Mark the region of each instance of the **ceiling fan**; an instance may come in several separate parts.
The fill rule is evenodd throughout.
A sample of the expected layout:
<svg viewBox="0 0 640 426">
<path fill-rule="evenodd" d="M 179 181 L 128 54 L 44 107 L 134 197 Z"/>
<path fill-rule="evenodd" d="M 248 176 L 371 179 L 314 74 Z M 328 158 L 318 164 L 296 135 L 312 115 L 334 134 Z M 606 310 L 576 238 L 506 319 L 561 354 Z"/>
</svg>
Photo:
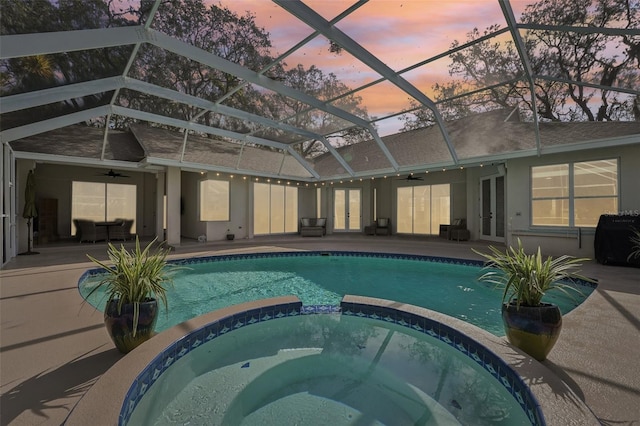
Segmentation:
<svg viewBox="0 0 640 426">
<path fill-rule="evenodd" d="M 414 174 L 410 174 L 403 178 L 399 178 L 398 180 L 414 181 L 418 180 L 419 181 L 423 180 L 423 177 L 417 176 L 412 175 Z"/>
<path fill-rule="evenodd" d="M 111 169 L 106 173 L 99 174 L 101 175 L 110 177 L 114 178 L 121 177 L 126 177 L 124 178 L 130 177 L 130 176 L 122 174 L 123 173 L 116 172 L 112 169 Z"/>
</svg>

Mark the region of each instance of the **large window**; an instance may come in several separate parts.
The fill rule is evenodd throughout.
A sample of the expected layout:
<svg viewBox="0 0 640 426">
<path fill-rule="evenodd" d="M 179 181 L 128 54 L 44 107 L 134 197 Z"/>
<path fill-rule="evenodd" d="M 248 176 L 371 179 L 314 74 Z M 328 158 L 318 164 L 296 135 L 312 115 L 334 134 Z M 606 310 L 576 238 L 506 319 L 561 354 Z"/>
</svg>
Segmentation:
<svg viewBox="0 0 640 426">
<path fill-rule="evenodd" d="M 532 167 L 531 171 L 532 191 L 532 225 L 548 226 L 596 227 L 600 215 L 618 211 L 618 163 L 616 159 L 602 160 Z"/>
<path fill-rule="evenodd" d="M 446 224 L 450 222 L 450 184 L 444 184 L 440 185 L 424 185 L 398 188 L 397 195 L 397 233 L 424 234 L 431 235 L 439 233 L 439 224 Z"/>
<path fill-rule="evenodd" d="M 218 180 L 204 180 L 200 182 L 200 221 L 230 221 L 230 203 L 229 182 Z"/>
<path fill-rule="evenodd" d="M 118 218 L 127 219 L 136 219 L 136 185 L 128 184 L 102 183 L 73 181 L 72 184 L 72 209 L 71 213 L 72 219 L 83 219 L 98 221 L 111 221 Z M 76 230 L 72 220 L 71 223 L 71 234 L 75 236 Z M 134 222 L 131 232 L 136 233 L 136 222 Z"/>
<path fill-rule="evenodd" d="M 273 185 L 265 183 L 254 183 L 254 235 L 260 235 L 286 233 L 295 233 L 298 229 L 298 191 L 296 187 L 277 185 Z"/>
</svg>

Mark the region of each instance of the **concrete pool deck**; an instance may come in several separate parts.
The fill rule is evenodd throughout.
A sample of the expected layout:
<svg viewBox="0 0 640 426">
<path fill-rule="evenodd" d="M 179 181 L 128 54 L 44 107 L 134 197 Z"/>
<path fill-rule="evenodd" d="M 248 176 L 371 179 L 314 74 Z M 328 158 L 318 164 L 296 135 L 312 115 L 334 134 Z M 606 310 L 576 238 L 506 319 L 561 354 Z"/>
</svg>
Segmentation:
<svg viewBox="0 0 640 426">
<path fill-rule="evenodd" d="M 64 423 L 69 413 L 100 376 L 124 356 L 115 350 L 104 328 L 101 314 L 83 303 L 77 289 L 78 278 L 86 269 L 94 267 L 86 258 L 87 253 L 106 259 L 106 244 L 80 244 L 70 243 L 35 248 L 39 255 L 17 256 L 0 273 L 0 360 L 1 386 L 0 425 L 58 425 Z M 565 316 L 562 334 L 556 346 L 542 365 L 551 378 L 555 374 L 588 406 L 603 424 L 630 425 L 640 422 L 640 321 L 640 269 L 599 265 L 593 261 L 583 266 L 584 273 L 599 280 L 598 289 L 579 307 Z M 330 250 L 367 251 L 432 255 L 458 258 L 479 259 L 470 249 L 486 250 L 487 244 L 479 242 L 452 242 L 436 238 L 382 237 L 355 235 L 333 235 L 320 238 L 284 237 L 261 237 L 252 239 L 203 243 L 186 241 L 176 248 L 173 257 L 201 256 L 243 252 L 301 250 Z M 92 423 L 102 426 L 100 415 L 98 410 Z M 547 381 L 543 375 L 536 380 Z"/>
</svg>

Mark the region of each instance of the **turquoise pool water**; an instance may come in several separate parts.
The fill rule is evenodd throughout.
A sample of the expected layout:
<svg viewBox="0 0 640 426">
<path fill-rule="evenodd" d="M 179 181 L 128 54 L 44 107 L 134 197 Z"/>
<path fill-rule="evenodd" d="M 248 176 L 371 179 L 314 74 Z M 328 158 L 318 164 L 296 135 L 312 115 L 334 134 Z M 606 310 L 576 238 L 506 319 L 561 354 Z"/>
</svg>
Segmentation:
<svg viewBox="0 0 640 426">
<path fill-rule="evenodd" d="M 186 259 L 188 268 L 175 277 L 174 287 L 168 291 L 169 312 L 160 314 L 156 330 L 161 331 L 186 320 L 220 308 L 248 301 L 286 295 L 296 295 L 306 305 L 337 305 L 345 294 L 369 296 L 413 304 L 440 312 L 469 322 L 499 336 L 504 335 L 500 311 L 502 291 L 477 281 L 481 268 L 479 263 L 473 261 L 453 263 L 451 259 L 447 260 L 422 257 L 372 253 L 318 252 L 224 256 L 205 259 Z M 560 294 L 544 298 L 559 305 L 563 313 L 567 313 L 585 299 L 593 289 L 581 286 L 582 295 L 571 298 Z M 84 297 L 100 280 L 99 275 L 87 274 L 80 282 L 80 291 Z M 102 311 L 104 305 L 104 294 L 97 291 L 88 301 Z"/>
<path fill-rule="evenodd" d="M 346 425 L 528 425 L 532 423 L 510 391 L 478 362 L 439 339 L 398 324 L 367 318 L 332 314 L 328 315 L 301 315 L 252 324 L 229 332 L 201 345 L 176 361 L 154 382 L 139 401 L 127 423 L 133 425 Z M 139 381 L 146 383 L 150 378 L 144 375 Z"/>
</svg>

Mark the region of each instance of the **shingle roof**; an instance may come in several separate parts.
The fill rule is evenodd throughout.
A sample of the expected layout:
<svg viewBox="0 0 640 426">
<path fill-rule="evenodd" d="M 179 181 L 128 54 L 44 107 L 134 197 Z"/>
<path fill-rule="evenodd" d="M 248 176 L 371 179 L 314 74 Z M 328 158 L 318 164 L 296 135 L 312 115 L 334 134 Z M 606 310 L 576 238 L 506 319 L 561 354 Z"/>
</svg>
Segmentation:
<svg viewBox="0 0 640 426">
<path fill-rule="evenodd" d="M 45 154 L 71 156 L 96 159 L 101 159 L 104 136 L 104 129 L 82 125 L 73 125 L 11 142 L 10 146 L 15 151 L 29 152 Z M 131 133 L 117 130 L 109 130 L 104 159 L 135 162 L 141 161 L 145 157 L 143 149 Z"/>
<path fill-rule="evenodd" d="M 311 173 L 292 156 L 286 152 L 210 138 L 194 134 L 188 136 L 183 156 L 184 133 L 164 129 L 143 124 L 133 124 L 128 132 L 109 130 L 104 159 L 138 162 L 144 158 L 169 160 L 202 166 L 208 169 L 233 170 L 248 174 L 277 176 L 305 179 L 312 178 Z M 447 122 L 446 127 L 452 144 L 460 159 L 470 159 L 536 149 L 534 123 L 515 121 L 509 110 L 499 110 Z M 74 125 L 12 142 L 11 147 L 17 151 L 101 159 L 104 129 L 79 125 Z M 433 126 L 391 135 L 382 138 L 390 153 L 404 171 L 453 162 L 439 127 Z M 640 122 L 555 122 L 539 124 L 541 147 L 545 148 L 633 136 L 640 138 Z M 388 171 L 392 165 L 374 140 L 337 148 L 338 152 L 355 173 L 375 175 L 377 171 Z M 344 176 L 348 173 L 332 154 L 327 153 L 309 161 L 309 165 L 324 179 Z"/>
</svg>

